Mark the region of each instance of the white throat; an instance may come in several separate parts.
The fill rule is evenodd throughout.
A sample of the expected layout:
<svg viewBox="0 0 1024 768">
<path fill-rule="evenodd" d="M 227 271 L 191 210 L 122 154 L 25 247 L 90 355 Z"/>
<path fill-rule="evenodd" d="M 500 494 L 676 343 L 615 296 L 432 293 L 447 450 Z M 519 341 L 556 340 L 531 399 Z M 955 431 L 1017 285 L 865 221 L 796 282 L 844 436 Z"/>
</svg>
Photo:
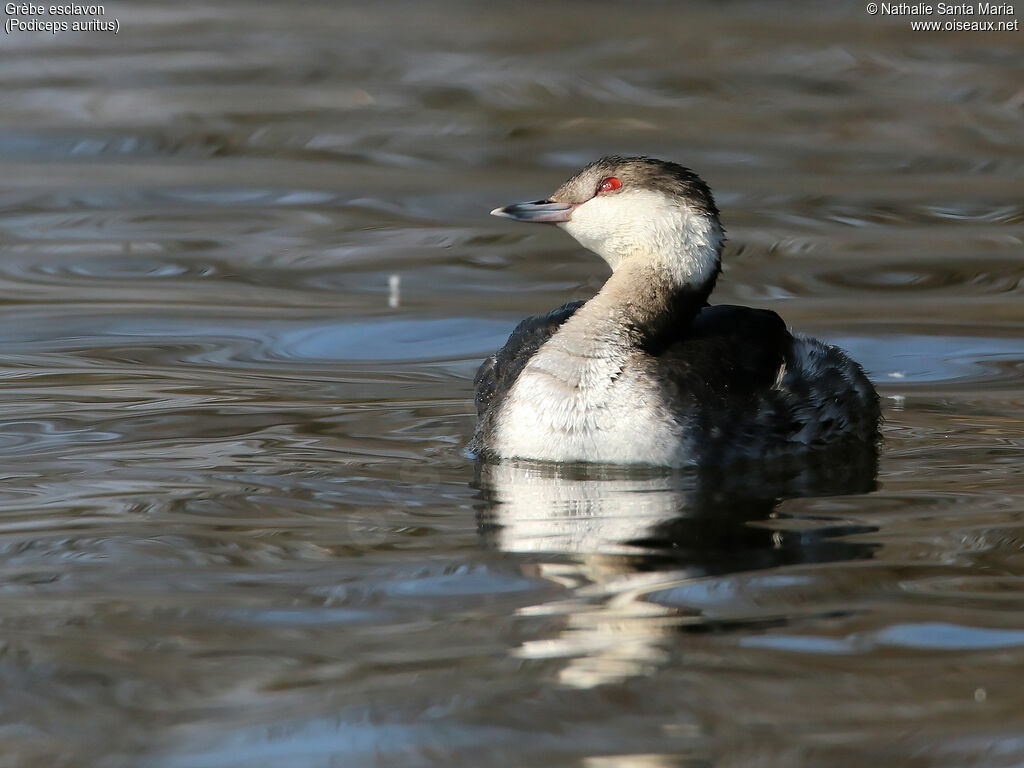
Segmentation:
<svg viewBox="0 0 1024 768">
<path fill-rule="evenodd" d="M 702 285 L 714 279 L 718 270 L 723 234 L 717 222 L 660 192 L 649 190 L 624 191 L 614 195 L 599 195 L 576 208 L 570 221 L 559 225 L 583 246 L 601 256 L 615 272 L 624 263 L 641 261 L 668 276 L 675 285 Z"/>
</svg>

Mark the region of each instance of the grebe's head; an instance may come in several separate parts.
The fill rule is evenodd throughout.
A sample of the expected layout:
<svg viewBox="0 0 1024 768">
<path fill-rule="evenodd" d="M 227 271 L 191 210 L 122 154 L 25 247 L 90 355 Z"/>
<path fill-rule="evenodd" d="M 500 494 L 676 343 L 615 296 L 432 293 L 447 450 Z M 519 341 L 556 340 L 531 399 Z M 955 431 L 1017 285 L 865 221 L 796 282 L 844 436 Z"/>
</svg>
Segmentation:
<svg viewBox="0 0 1024 768">
<path fill-rule="evenodd" d="M 553 223 L 564 229 L 586 248 L 601 256 L 615 271 L 625 264 L 642 262 L 670 274 L 676 283 L 701 285 L 713 282 L 720 268 L 720 254 L 723 236 L 715 203 L 708 187 L 695 173 L 677 164 L 645 157 L 608 156 L 588 165 L 568 180 L 547 200 L 509 205 L 492 211 L 493 215 L 529 222 Z"/>
</svg>

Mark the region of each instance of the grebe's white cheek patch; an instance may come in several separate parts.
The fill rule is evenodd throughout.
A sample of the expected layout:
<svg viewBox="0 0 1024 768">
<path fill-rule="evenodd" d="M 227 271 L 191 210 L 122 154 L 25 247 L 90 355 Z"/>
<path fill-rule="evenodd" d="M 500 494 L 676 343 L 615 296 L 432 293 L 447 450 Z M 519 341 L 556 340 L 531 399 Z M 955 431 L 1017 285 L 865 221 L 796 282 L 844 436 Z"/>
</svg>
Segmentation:
<svg viewBox="0 0 1024 768">
<path fill-rule="evenodd" d="M 570 221 L 563 225 L 566 231 L 585 247 L 599 255 L 615 268 L 624 255 L 642 251 L 648 252 L 660 242 L 656 231 L 665 225 L 665 218 L 679 215 L 663 194 L 646 190 L 624 191 L 618 193 L 598 195 L 575 209 Z"/>
<path fill-rule="evenodd" d="M 570 220 L 561 226 L 575 239 L 586 248 L 593 251 L 605 258 L 605 244 L 610 236 L 614 233 L 614 221 L 610 220 L 614 213 L 614 209 L 607 205 L 607 198 L 596 197 L 576 207 Z"/>
<path fill-rule="evenodd" d="M 666 270 L 680 283 L 703 283 L 714 278 L 717 270 L 721 243 L 721 230 L 712 219 L 655 190 L 623 190 L 619 193 L 599 195 L 576 208 L 570 221 L 561 226 L 582 245 L 600 256 L 615 270 L 626 257 L 639 257 L 663 264 Z"/>
</svg>

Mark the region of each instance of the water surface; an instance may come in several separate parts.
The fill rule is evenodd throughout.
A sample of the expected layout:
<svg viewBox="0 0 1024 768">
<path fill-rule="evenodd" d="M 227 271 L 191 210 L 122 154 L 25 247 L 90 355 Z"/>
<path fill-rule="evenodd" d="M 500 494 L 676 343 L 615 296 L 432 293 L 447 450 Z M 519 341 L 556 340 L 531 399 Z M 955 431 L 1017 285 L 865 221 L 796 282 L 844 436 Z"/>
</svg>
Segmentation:
<svg viewBox="0 0 1024 768">
<path fill-rule="evenodd" d="M 727 4 L 218 2 L 196 5 L 117 0 L 120 34 L 8 35 L 0 51 L 0 377 L 0 630 L 4 766 L 390 766 L 1015 766 L 1024 762 L 1024 557 L 1024 202 L 1024 69 L 1020 33 L 921 33 L 847 3 Z M 523 317 L 594 293 L 606 269 L 558 232 L 489 219 L 491 207 L 548 194 L 577 166 L 608 152 L 653 154 L 693 166 L 714 188 L 730 238 L 716 300 L 775 309 L 797 331 L 830 338 L 861 361 L 883 395 L 885 447 L 874 462 L 706 477 L 639 472 L 592 477 L 505 467 L 481 473 L 461 453 L 473 427 L 473 371 Z"/>
</svg>

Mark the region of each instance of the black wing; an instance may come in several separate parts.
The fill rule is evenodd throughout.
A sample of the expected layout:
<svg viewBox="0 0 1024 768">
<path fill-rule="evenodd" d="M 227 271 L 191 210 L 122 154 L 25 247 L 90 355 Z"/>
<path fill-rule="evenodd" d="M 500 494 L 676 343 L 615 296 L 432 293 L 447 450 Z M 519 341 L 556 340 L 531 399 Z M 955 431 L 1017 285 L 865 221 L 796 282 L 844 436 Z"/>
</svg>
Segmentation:
<svg viewBox="0 0 1024 768">
<path fill-rule="evenodd" d="M 837 447 L 848 438 L 868 443 L 877 438 L 879 411 L 876 393 L 858 365 L 837 348 L 813 339 L 795 339 L 775 312 L 742 307 L 720 306 L 704 308 L 693 324 L 693 335 L 671 347 L 677 357 L 665 368 L 672 372 L 670 385 L 677 392 L 694 392 L 695 435 L 703 445 L 718 445 L 717 451 L 709 451 L 703 459 L 714 461 L 742 446 L 750 457 L 765 458 L 772 449 L 777 452 L 794 439 L 805 445 Z"/>
<path fill-rule="evenodd" d="M 705 306 L 693 321 L 691 336 L 702 344 L 717 349 L 722 358 L 706 361 L 732 382 L 740 376 L 746 377 L 750 384 L 756 387 L 773 381 L 793 340 L 782 318 L 773 311 L 733 305 Z"/>
<path fill-rule="evenodd" d="M 579 301 L 568 303 L 545 315 L 531 316 L 522 321 L 511 334 L 505 345 L 480 366 L 474 381 L 476 406 L 478 415 L 482 416 L 493 403 L 500 402 L 506 395 L 530 358 L 584 302 Z"/>
<path fill-rule="evenodd" d="M 681 402 L 688 397 L 705 407 L 717 405 L 726 410 L 733 410 L 773 384 L 792 344 L 793 339 L 781 318 L 772 311 L 732 305 L 704 306 L 678 341 L 669 346 L 662 356 L 665 384 Z"/>
</svg>

